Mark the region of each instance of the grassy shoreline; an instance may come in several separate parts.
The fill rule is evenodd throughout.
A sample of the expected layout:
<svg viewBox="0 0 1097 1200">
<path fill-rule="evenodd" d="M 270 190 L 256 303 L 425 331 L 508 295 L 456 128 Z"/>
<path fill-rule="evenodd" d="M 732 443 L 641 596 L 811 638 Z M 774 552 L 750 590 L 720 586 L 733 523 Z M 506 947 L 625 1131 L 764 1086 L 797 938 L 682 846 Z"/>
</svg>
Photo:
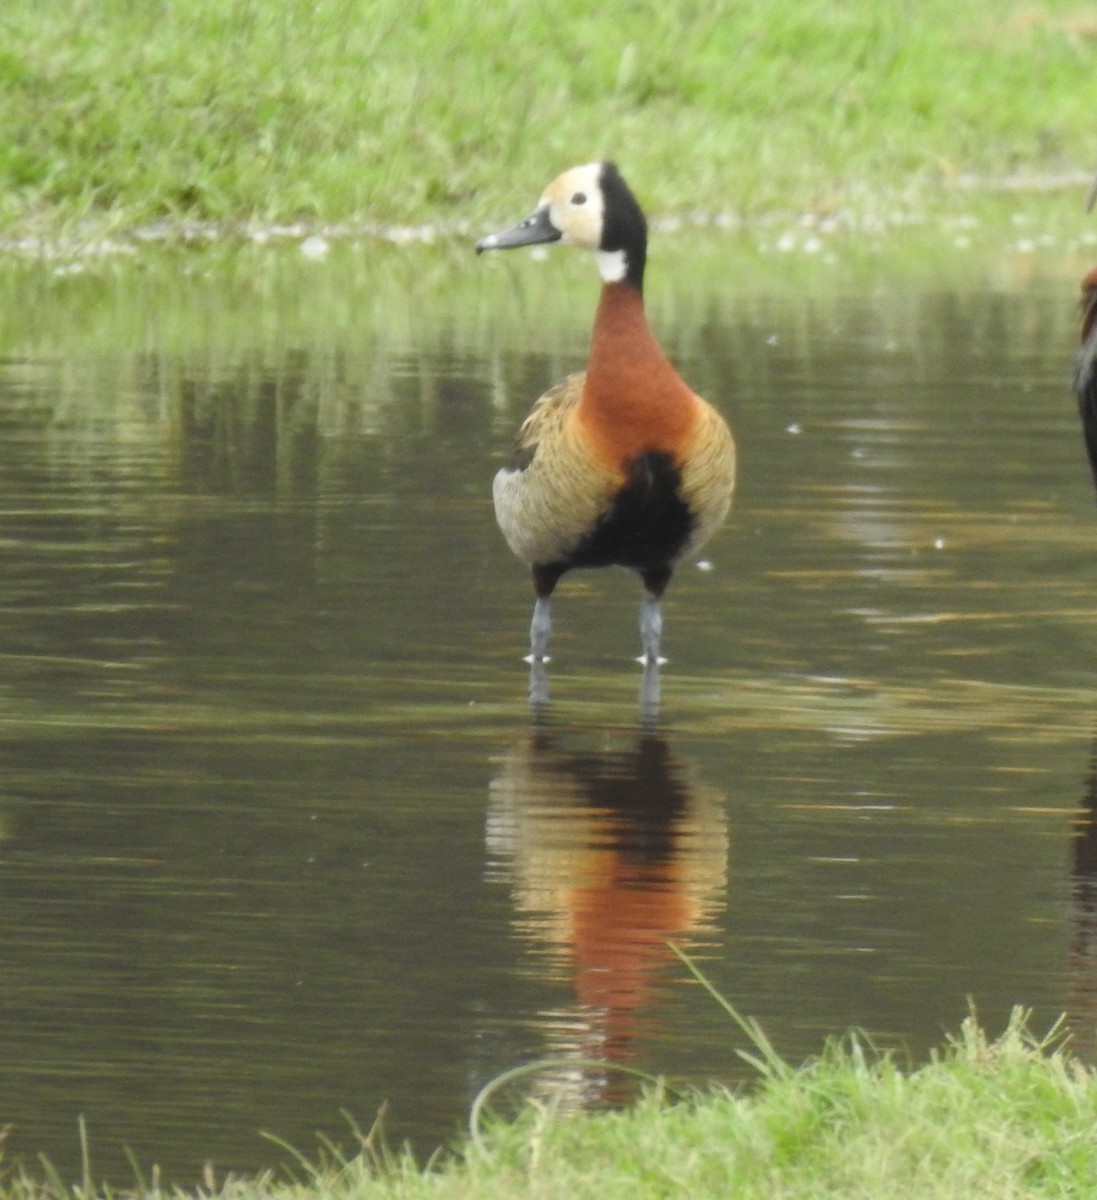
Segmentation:
<svg viewBox="0 0 1097 1200">
<path fill-rule="evenodd" d="M 944 1200 L 1008 1200 L 1015 1197 L 1074 1197 L 1088 1194 L 1097 1173 L 1097 1074 L 1071 1057 L 1058 1030 L 1038 1039 L 1027 1033 L 1025 1014 L 1016 1009 L 1003 1035 L 992 1041 L 971 1017 L 923 1067 L 903 1071 L 891 1057 L 874 1055 L 856 1036 L 828 1045 L 817 1059 L 794 1071 L 756 1042 L 761 1084 L 747 1094 L 712 1088 L 674 1099 L 658 1087 L 627 1111 L 578 1116 L 531 1102 L 513 1123 L 490 1119 L 457 1150 L 437 1155 L 425 1168 L 405 1153 L 391 1154 L 373 1133 L 348 1157 L 327 1142 L 316 1165 L 285 1147 L 295 1160 L 288 1173 L 203 1181 L 196 1194 L 233 1200 L 416 1200 L 443 1195 L 450 1200 L 499 1200 L 569 1196 L 573 1200 L 673 1196 L 720 1200 L 889 1200 L 896 1195 Z M 5 1164 L 0 1193 L 3 1200 L 86 1200 L 119 1192 L 96 1184 L 89 1164 L 80 1183 L 66 1184 L 50 1170 L 34 1172 Z M 125 1193 L 158 1200 L 165 1192 L 154 1174 Z"/>
<path fill-rule="evenodd" d="M 517 0 L 314 0 L 191 0 L 142 6 L 130 0 L 10 0 L 0 18 L 0 97 L 7 133 L 0 151 L 0 238 L 52 240 L 134 230 L 180 231 L 196 220 L 221 228 L 279 226 L 453 229 L 518 214 L 555 169 L 593 157 L 617 157 L 653 212 L 742 221 L 773 212 L 871 215 L 900 206 L 917 209 L 966 205 L 972 187 L 1078 186 L 1097 160 L 1088 100 L 1097 18 L 1075 0 L 989 5 L 983 0 L 852 0 L 839 6 L 827 0 L 609 0 L 594 11 L 579 0 L 561 0 L 550 10 Z"/>
</svg>

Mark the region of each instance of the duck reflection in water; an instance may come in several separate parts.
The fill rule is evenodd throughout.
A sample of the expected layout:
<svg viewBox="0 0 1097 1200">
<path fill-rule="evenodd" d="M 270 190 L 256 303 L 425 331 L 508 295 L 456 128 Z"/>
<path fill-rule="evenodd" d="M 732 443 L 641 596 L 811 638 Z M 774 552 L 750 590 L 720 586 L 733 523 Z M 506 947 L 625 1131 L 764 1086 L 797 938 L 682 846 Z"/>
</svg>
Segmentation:
<svg viewBox="0 0 1097 1200">
<path fill-rule="evenodd" d="M 1095 738 L 1089 773 L 1086 780 L 1072 843 L 1071 866 L 1072 879 L 1069 954 L 1071 1046 L 1081 1059 L 1090 1064 L 1097 1064 L 1097 740 Z"/>
<path fill-rule="evenodd" d="M 674 957 L 670 942 L 694 951 L 715 941 L 727 883 L 728 835 L 722 794 L 697 781 L 659 733 L 642 731 L 626 749 L 571 750 L 561 747 L 565 736 L 541 727 L 504 756 L 491 788 L 487 830 L 489 876 L 509 883 L 515 908 L 514 928 L 533 951 L 543 981 L 571 983 L 574 1002 L 539 1013 L 539 1023 L 547 1032 L 547 1054 L 562 1061 L 540 1075 L 534 1090 L 579 1105 L 623 1102 L 636 1090 L 626 1076 L 589 1063 L 628 1064 L 640 1039 L 660 1032 L 656 1006 L 661 971 Z"/>
</svg>

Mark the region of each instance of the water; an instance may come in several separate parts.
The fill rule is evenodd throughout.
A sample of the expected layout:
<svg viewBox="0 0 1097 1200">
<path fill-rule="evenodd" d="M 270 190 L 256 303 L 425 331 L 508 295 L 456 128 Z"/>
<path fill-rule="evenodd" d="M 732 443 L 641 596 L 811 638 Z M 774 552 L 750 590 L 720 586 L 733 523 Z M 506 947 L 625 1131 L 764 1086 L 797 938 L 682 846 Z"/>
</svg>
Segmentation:
<svg viewBox="0 0 1097 1200">
<path fill-rule="evenodd" d="M 580 364 L 597 282 L 588 265 L 566 255 L 485 265 L 455 250 L 338 248 L 321 264 L 272 248 L 7 272 L 0 338 L 0 1124 L 12 1123 L 6 1153 L 78 1170 L 78 1117 L 87 1119 L 95 1175 L 126 1184 L 134 1160 L 187 1184 L 203 1169 L 254 1170 L 288 1158 L 261 1130 L 312 1152 L 317 1130 L 339 1142 L 385 1107 L 386 1135 L 425 1154 L 457 1134 L 479 1089 L 505 1070 L 547 1056 L 521 1086 L 586 1106 L 625 1099 L 635 1084 L 587 1062 L 593 1057 L 694 1082 L 743 1078 L 742 1037 L 669 949 L 674 942 L 795 1061 L 854 1025 L 916 1060 L 975 1005 L 992 1030 L 1021 1002 L 1042 1028 L 1066 1010 L 1083 1053 L 1097 1042 L 1093 843 L 1077 820 L 1094 807 L 1090 749 L 1097 729 L 1097 516 L 1068 391 L 1077 262 L 977 261 L 904 274 L 880 256 L 798 263 L 736 248 L 738 276 L 715 246 L 684 244 L 651 267 L 652 317 L 686 377 L 727 412 L 740 444 L 743 472 L 729 528 L 667 595 L 662 717 L 654 730 L 637 720 L 636 584 L 623 573 L 576 575 L 558 591 L 550 712 L 534 723 L 524 701 L 529 585 L 493 526 L 488 483 L 520 417 L 542 387 Z"/>
</svg>

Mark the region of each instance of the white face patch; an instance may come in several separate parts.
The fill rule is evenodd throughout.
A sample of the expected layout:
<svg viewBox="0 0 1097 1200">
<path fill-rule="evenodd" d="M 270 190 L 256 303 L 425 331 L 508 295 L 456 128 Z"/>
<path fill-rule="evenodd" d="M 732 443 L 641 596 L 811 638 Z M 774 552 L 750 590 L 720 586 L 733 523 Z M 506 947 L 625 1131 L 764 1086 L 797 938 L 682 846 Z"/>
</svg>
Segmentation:
<svg viewBox="0 0 1097 1200">
<path fill-rule="evenodd" d="M 621 282 L 626 276 L 628 266 L 626 252 L 623 250 L 605 251 L 598 250 L 595 255 L 598 267 L 602 280 L 607 283 Z"/>
<path fill-rule="evenodd" d="M 548 204 L 553 225 L 561 231 L 561 243 L 593 251 L 597 249 L 601 241 L 604 201 L 600 184 L 601 164 L 591 163 L 565 171 L 547 187 L 541 198 L 541 204 Z"/>
</svg>

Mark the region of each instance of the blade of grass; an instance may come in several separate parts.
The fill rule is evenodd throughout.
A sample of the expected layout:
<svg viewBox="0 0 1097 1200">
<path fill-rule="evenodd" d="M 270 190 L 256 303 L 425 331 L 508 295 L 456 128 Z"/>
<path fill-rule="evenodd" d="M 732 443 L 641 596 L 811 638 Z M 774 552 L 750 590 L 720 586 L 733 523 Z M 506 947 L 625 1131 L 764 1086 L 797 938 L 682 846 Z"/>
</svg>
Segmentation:
<svg viewBox="0 0 1097 1200">
<path fill-rule="evenodd" d="M 726 997 L 721 994 L 688 955 L 674 943 L 670 943 L 670 948 L 683 963 L 695 979 L 728 1015 L 758 1049 L 758 1055 L 741 1049 L 736 1053 L 764 1076 L 771 1078 L 788 1078 L 793 1072 L 792 1067 L 782 1059 L 755 1018 L 743 1016 Z"/>
</svg>

